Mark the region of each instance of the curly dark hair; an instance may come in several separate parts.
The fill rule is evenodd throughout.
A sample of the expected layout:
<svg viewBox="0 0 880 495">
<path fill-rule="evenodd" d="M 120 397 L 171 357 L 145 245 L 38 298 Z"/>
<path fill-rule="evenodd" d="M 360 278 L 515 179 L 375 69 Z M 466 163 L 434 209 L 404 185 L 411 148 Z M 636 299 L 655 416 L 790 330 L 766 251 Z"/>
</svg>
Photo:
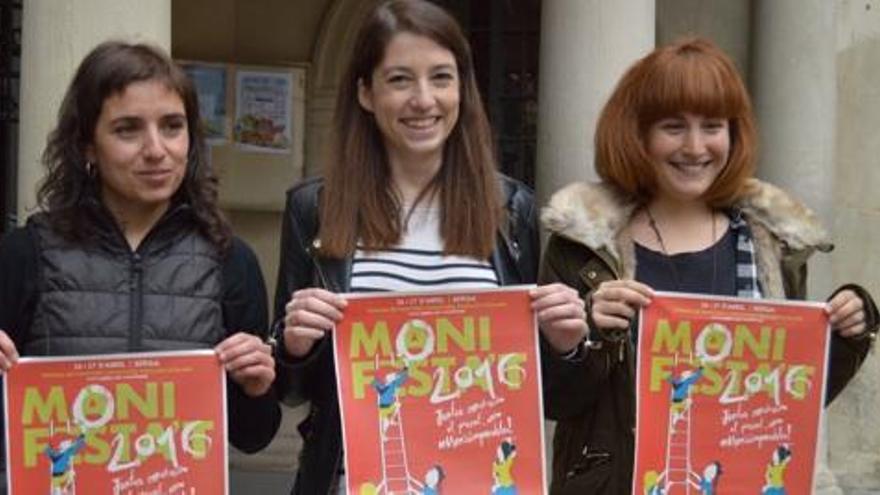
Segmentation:
<svg viewBox="0 0 880 495">
<path fill-rule="evenodd" d="M 73 241 L 82 241 L 89 238 L 95 228 L 82 206 L 92 200 L 100 201 L 100 192 L 95 173 L 87 165 L 86 150 L 93 142 L 96 125 L 106 99 L 123 91 L 132 83 L 146 81 L 159 81 L 178 94 L 183 101 L 188 126 L 189 148 L 186 173 L 171 202 L 188 204 L 192 209 L 199 231 L 224 253 L 231 243 L 231 228 L 217 205 L 218 183 L 216 175 L 205 159 L 205 148 L 196 92 L 193 84 L 184 71 L 174 63 L 162 49 L 147 44 L 107 41 L 94 48 L 81 62 L 60 106 L 57 124 L 50 134 L 41 159 L 48 171 L 37 193 L 38 206 L 46 213 L 53 228 L 62 236 Z"/>
</svg>

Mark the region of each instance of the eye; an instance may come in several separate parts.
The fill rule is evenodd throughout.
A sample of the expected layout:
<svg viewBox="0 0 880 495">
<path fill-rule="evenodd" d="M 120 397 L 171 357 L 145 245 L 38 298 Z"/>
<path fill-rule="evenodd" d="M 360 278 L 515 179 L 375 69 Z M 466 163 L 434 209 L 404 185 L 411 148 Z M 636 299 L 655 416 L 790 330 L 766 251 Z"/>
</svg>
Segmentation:
<svg viewBox="0 0 880 495">
<path fill-rule="evenodd" d="M 393 87 L 401 88 L 407 86 L 411 80 L 411 77 L 405 74 L 398 73 L 389 75 L 386 82 Z"/>
<path fill-rule="evenodd" d="M 680 133 L 684 131 L 686 126 L 684 120 L 674 119 L 665 119 L 658 122 L 657 127 L 664 132 L 673 134 Z"/>
<path fill-rule="evenodd" d="M 439 87 L 446 87 L 452 84 L 456 79 L 456 74 L 452 72 L 448 71 L 443 71 L 434 74 L 431 78 L 435 85 Z"/>
<path fill-rule="evenodd" d="M 181 116 L 176 116 L 162 121 L 160 128 L 162 133 L 167 136 L 176 136 L 187 130 L 187 123 L 185 118 Z"/>
<path fill-rule="evenodd" d="M 702 127 L 706 132 L 714 134 L 727 130 L 727 121 L 724 119 L 708 119 L 702 123 Z"/>
<path fill-rule="evenodd" d="M 124 121 L 115 125 L 112 129 L 112 133 L 122 139 L 126 140 L 135 138 L 138 134 L 141 126 L 137 122 L 131 121 Z"/>
</svg>

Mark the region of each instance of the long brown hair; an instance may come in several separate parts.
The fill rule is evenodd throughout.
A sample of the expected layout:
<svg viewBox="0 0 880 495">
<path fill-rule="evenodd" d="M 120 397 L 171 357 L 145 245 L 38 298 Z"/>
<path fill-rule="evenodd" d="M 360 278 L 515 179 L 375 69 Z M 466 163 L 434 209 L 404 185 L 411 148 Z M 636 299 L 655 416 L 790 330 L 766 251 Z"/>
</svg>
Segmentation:
<svg viewBox="0 0 880 495">
<path fill-rule="evenodd" d="M 621 79 L 600 115 L 595 136 L 596 150 L 596 170 L 599 176 L 640 202 L 652 198 L 657 188 L 655 166 L 645 149 L 645 136 L 651 125 L 664 118 L 688 111 L 711 117 L 725 118 L 730 122 L 731 153 L 727 164 L 702 198 L 710 205 L 716 207 L 728 206 L 736 200 L 746 179 L 753 175 L 756 161 L 757 133 L 750 99 L 738 72 L 729 57 L 710 41 L 699 38 L 688 38 L 657 49 L 633 65 Z"/>
<path fill-rule="evenodd" d="M 192 208 L 199 230 L 214 244 L 223 251 L 230 245 L 231 231 L 217 204 L 218 180 L 206 160 L 196 90 L 188 77 L 161 49 L 145 44 L 132 44 L 116 41 L 107 41 L 95 47 L 81 62 L 60 106 L 56 127 L 51 132 L 41 159 L 48 171 L 38 191 L 37 197 L 40 208 L 47 213 L 53 229 L 68 240 L 81 241 L 89 238 L 95 228 L 82 205 L 91 200 L 100 201 L 99 176 L 87 166 L 86 149 L 93 142 L 95 128 L 105 100 L 109 97 L 124 91 L 129 84 L 144 81 L 159 81 L 180 96 L 185 108 L 189 138 L 189 148 L 186 171 L 182 184 L 172 199 L 173 203 L 184 202 Z"/>
<path fill-rule="evenodd" d="M 381 133 L 372 115 L 360 106 L 357 95 L 359 82 L 369 87 L 374 69 L 381 63 L 387 46 L 395 34 L 405 32 L 426 37 L 452 52 L 456 60 L 461 88 L 459 119 L 444 145 L 442 166 L 427 190 L 438 193 L 442 212 L 440 229 L 446 253 L 488 258 L 495 245 L 495 236 L 502 219 L 502 207 L 489 126 L 476 84 L 469 45 L 456 21 L 441 8 L 425 0 L 391 0 L 378 6 L 360 28 L 337 97 L 329 157 L 324 173 L 325 183 L 321 204 L 320 225 L 321 252 L 327 256 L 341 258 L 352 254 L 357 242 L 374 249 L 389 247 L 399 242 L 403 228 L 399 201 L 389 188 L 390 172 Z"/>
</svg>

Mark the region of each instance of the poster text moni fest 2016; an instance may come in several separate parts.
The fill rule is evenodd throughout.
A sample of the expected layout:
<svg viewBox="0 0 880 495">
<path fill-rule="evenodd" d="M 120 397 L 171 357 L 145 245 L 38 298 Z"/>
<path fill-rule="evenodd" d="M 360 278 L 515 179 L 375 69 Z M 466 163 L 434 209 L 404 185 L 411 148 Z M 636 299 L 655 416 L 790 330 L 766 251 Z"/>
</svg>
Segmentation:
<svg viewBox="0 0 880 495">
<path fill-rule="evenodd" d="M 99 494 L 120 495 L 151 494 L 210 495 L 227 493 L 226 407 L 224 373 L 214 352 L 196 351 L 59 358 L 24 358 L 8 373 L 5 384 L 7 473 L 11 495 L 58 493 L 68 495 Z"/>
<path fill-rule="evenodd" d="M 829 331 L 823 304 L 679 295 L 659 293 L 641 313 L 638 343 L 636 455 L 633 494 L 680 494 L 771 495 L 812 493 L 818 434 L 824 400 Z"/>
<path fill-rule="evenodd" d="M 537 332 L 527 286 L 488 291 L 392 294 L 350 297 L 342 320 L 334 332 L 337 379 L 342 415 L 348 493 L 355 495 L 395 494 L 545 494 L 542 417 Z"/>
</svg>

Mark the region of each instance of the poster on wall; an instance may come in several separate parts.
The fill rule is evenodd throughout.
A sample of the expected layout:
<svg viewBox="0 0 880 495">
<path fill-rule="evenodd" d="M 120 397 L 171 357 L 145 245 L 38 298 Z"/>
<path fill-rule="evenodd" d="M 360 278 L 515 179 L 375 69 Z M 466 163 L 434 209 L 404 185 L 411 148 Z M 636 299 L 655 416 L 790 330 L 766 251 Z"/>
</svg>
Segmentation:
<svg viewBox="0 0 880 495">
<path fill-rule="evenodd" d="M 292 132 L 292 102 L 293 80 L 291 72 L 239 70 L 236 73 L 236 112 L 234 130 L 235 143 L 252 151 L 279 153 L 287 153 L 291 152 Z"/>
<path fill-rule="evenodd" d="M 487 291 L 350 295 L 343 319 L 333 333 L 340 408 L 342 414 L 346 481 L 349 494 L 427 493 L 482 494 L 546 493 L 541 390 L 537 327 L 526 286 Z"/>
<path fill-rule="evenodd" d="M 182 67 L 192 80 L 196 88 L 199 104 L 199 111 L 202 122 L 206 140 L 210 144 L 221 144 L 227 142 L 229 138 L 229 133 L 227 123 L 227 67 L 219 65 L 192 63 L 183 63 Z"/>
<path fill-rule="evenodd" d="M 5 412 L 6 472 L 10 495 L 21 495 L 45 493 L 73 495 L 79 493 L 126 494 L 169 493 L 192 494 L 228 494 L 225 381 L 223 369 L 212 350 L 197 351 L 108 355 L 79 357 L 23 358 L 7 374 L 4 386 Z"/>
<path fill-rule="evenodd" d="M 822 418 L 830 330 L 823 304 L 659 293 L 641 313 L 638 344 L 636 454 L 632 494 L 722 494 L 741 495 L 812 494 L 819 430 Z"/>
</svg>

